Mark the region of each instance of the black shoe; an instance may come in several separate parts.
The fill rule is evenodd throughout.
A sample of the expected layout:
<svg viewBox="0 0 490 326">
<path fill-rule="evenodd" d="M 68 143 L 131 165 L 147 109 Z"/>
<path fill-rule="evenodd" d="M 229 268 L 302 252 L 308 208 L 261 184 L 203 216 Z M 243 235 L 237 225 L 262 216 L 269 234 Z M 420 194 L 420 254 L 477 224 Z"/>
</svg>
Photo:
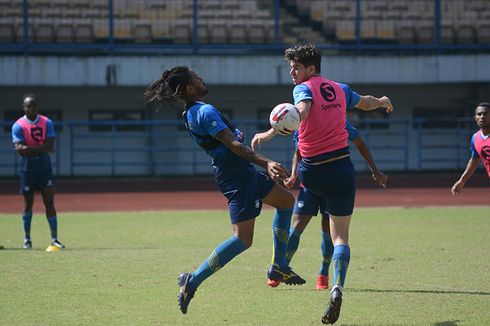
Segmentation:
<svg viewBox="0 0 490 326">
<path fill-rule="evenodd" d="M 29 239 L 25 239 L 24 242 L 23 248 L 26 249 L 32 249 L 32 241 Z"/>
<path fill-rule="evenodd" d="M 192 274 L 190 273 L 184 273 L 179 275 L 178 280 L 178 284 L 180 287 L 180 292 L 178 298 L 179 305 L 181 310 L 183 314 L 187 313 L 188 306 L 191 300 L 194 296 L 196 289 L 192 288 L 192 287 L 189 283 L 190 278 Z"/>
<path fill-rule="evenodd" d="M 277 264 L 274 264 L 269 267 L 267 275 L 269 280 L 277 281 L 282 282 L 288 285 L 301 285 L 306 283 L 306 281 L 293 271 L 289 266 L 281 269 L 279 267 Z"/>
<path fill-rule="evenodd" d="M 327 324 L 334 324 L 338 319 L 340 315 L 340 311 L 342 302 L 342 293 L 339 288 L 335 287 L 332 291 L 329 303 L 329 305 L 322 318 L 322 323 Z"/>
<path fill-rule="evenodd" d="M 63 244 L 56 239 L 55 239 L 51 241 L 51 245 L 54 246 L 58 247 L 59 249 L 63 249 L 66 247 Z"/>
</svg>

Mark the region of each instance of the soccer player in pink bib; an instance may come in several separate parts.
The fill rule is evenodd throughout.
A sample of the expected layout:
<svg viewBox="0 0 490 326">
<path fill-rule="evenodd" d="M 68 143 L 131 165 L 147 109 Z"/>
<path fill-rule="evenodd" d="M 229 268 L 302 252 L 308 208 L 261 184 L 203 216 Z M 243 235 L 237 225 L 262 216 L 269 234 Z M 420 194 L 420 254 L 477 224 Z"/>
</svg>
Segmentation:
<svg viewBox="0 0 490 326">
<path fill-rule="evenodd" d="M 286 49 L 285 58 L 290 64 L 290 74 L 295 85 L 293 92 L 294 104 L 300 113 L 301 121 L 298 131 L 298 141 L 297 154 L 299 154 L 298 177 L 304 188 L 317 196 L 318 202 L 330 216 L 330 229 L 331 237 L 334 248 L 332 259 L 334 275 L 330 301 L 322 319 L 322 323 L 333 324 L 338 320 L 342 301 L 342 292 L 350 259 L 350 249 L 348 243 L 349 228 L 354 205 L 355 193 L 355 173 L 353 165 L 349 157 L 348 136 L 346 128 L 346 109 L 350 107 L 368 111 L 380 108 L 385 108 L 387 113 L 391 113 L 393 109 L 390 99 L 385 96 L 378 98 L 368 95 L 359 95 L 351 90 L 348 85 L 336 82 L 321 76 L 321 52 L 311 43 Z M 264 133 L 256 135 L 252 141 L 258 144 L 262 142 L 261 136 L 266 139 L 275 131 L 270 130 Z"/>
<path fill-rule="evenodd" d="M 474 119 L 476 123 L 481 129 L 473 134 L 470 145 L 470 154 L 471 156 L 468 162 L 465 170 L 458 181 L 456 181 L 451 190 L 452 194 L 455 195 L 459 194 L 463 188 L 466 182 L 475 172 L 481 161 L 483 164 L 490 179 L 490 103 L 481 103 L 476 106 Z"/>
<path fill-rule="evenodd" d="M 24 210 L 22 217 L 25 235 L 24 242 L 24 249 L 32 249 L 32 243 L 30 234 L 34 196 L 35 191 L 41 192 L 51 233 L 51 245 L 55 246 L 61 249 L 66 247 L 57 239 L 57 217 L 54 202 L 54 197 L 52 167 L 49 152 L 54 151 L 55 139 L 55 129 L 52 121 L 46 117 L 38 114 L 37 98 L 32 94 L 24 95 L 23 104 L 23 108 L 25 115 L 17 120 L 12 127 L 12 140 L 14 144 L 16 152 L 20 155 L 20 192 L 24 198 Z"/>
</svg>

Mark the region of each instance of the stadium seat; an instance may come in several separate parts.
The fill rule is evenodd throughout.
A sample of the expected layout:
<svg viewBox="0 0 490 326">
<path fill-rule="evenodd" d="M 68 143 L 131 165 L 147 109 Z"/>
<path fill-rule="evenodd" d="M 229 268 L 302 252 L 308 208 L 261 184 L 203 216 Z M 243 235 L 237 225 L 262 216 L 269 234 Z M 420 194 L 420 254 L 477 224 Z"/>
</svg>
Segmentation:
<svg viewBox="0 0 490 326">
<path fill-rule="evenodd" d="M 263 25 L 261 21 L 253 20 L 251 21 L 250 21 L 247 27 L 248 31 L 249 41 L 251 43 L 264 43 L 265 41 L 265 33 Z"/>
<path fill-rule="evenodd" d="M 170 34 L 170 23 L 166 21 L 152 21 L 152 25 L 151 29 L 152 35 L 152 39 L 157 42 L 166 42 L 169 40 Z"/>
<path fill-rule="evenodd" d="M 14 43 L 15 41 L 15 32 L 13 24 L 9 23 L 0 23 L 0 43 Z"/>
<path fill-rule="evenodd" d="M 248 42 L 247 41 L 247 39 L 246 24 L 244 20 L 238 19 L 240 20 L 235 20 L 231 22 L 229 35 L 231 44 L 232 43 L 239 44 Z"/>
<path fill-rule="evenodd" d="M 356 40 L 355 21 L 353 20 L 342 20 L 336 22 L 336 34 L 335 34 L 338 41 L 343 42 L 352 42 Z"/>
<path fill-rule="evenodd" d="M 396 40 L 395 27 L 395 21 L 389 20 L 382 20 L 376 22 L 376 38 L 380 41 L 387 42 L 392 42 Z"/>
<path fill-rule="evenodd" d="M 17 23 L 15 26 L 15 30 L 16 36 L 15 38 L 17 43 L 23 43 L 24 41 L 24 24 L 22 23 Z M 27 30 L 28 32 L 28 41 L 31 42 L 33 41 L 34 37 L 33 27 L 32 24 L 28 24 Z"/>
<path fill-rule="evenodd" d="M 78 43 L 92 43 L 96 40 L 95 39 L 93 28 L 94 27 L 90 24 L 88 24 L 80 23 L 80 24 L 75 25 L 74 38 L 75 42 Z"/>
<path fill-rule="evenodd" d="M 96 40 L 106 41 L 109 37 L 109 30 L 108 21 L 105 19 L 97 19 L 93 21 L 94 31 L 94 36 Z"/>
<path fill-rule="evenodd" d="M 402 21 L 398 24 L 396 33 L 398 40 L 400 44 L 415 44 L 416 42 L 416 35 L 415 31 L 414 22 L 412 21 Z"/>
<path fill-rule="evenodd" d="M 67 23 L 61 23 L 63 24 L 58 24 L 56 27 L 56 42 L 59 43 L 72 43 L 74 40 L 74 32 L 73 27 L 71 24 Z"/>
<path fill-rule="evenodd" d="M 485 43 L 490 43 L 490 22 L 486 21 L 478 24 L 476 29 L 477 39 L 478 43 L 482 44 Z"/>
<path fill-rule="evenodd" d="M 187 19 L 180 19 L 175 21 L 174 29 L 172 35 L 171 33 L 170 37 L 175 43 L 183 44 L 181 43 L 190 43 L 192 39 L 191 28 L 191 20 Z"/>
<path fill-rule="evenodd" d="M 417 35 L 418 43 L 423 44 L 430 44 L 434 42 L 434 23 L 431 21 L 419 21 L 417 25 Z"/>
<path fill-rule="evenodd" d="M 140 24 L 136 24 L 133 28 L 133 37 L 134 43 L 143 44 L 147 44 L 152 43 L 152 36 L 151 27 L 149 24 L 145 24 L 139 23 Z"/>
<path fill-rule="evenodd" d="M 47 23 L 39 23 L 35 28 L 35 42 L 42 43 L 53 43 L 55 39 L 54 29 L 52 24 Z"/>
<path fill-rule="evenodd" d="M 210 22 L 209 27 L 210 37 L 209 39 L 210 43 L 226 43 L 227 41 L 228 36 L 227 27 L 225 22 L 226 21 L 221 19 L 217 19 Z"/>
<path fill-rule="evenodd" d="M 132 22 L 130 19 L 120 18 L 114 20 L 114 37 L 119 41 L 125 42 L 133 39 L 132 31 L 131 28 Z"/>
<path fill-rule="evenodd" d="M 456 32 L 457 40 L 458 44 L 471 44 L 475 42 L 475 32 L 474 28 L 471 23 L 467 22 L 461 22 L 456 28 Z"/>
<path fill-rule="evenodd" d="M 452 44 L 456 41 L 454 28 L 452 23 L 446 22 L 441 22 L 440 37 L 440 42 L 446 44 Z"/>
<path fill-rule="evenodd" d="M 323 1 L 316 1 L 311 3 L 311 5 L 309 14 L 312 20 L 318 22 L 322 22 L 325 16 L 326 16 L 326 12 L 328 11 L 327 7 L 327 3 Z"/>
<path fill-rule="evenodd" d="M 210 24 L 208 20 L 200 20 L 199 23 L 197 33 L 198 42 L 202 44 L 208 44 L 210 41 L 210 33 L 209 28 Z"/>
<path fill-rule="evenodd" d="M 363 42 L 364 41 L 369 41 L 367 42 L 373 41 L 376 37 L 376 21 L 374 20 L 363 20 L 365 19 L 361 20 L 361 25 L 360 36 Z"/>
</svg>

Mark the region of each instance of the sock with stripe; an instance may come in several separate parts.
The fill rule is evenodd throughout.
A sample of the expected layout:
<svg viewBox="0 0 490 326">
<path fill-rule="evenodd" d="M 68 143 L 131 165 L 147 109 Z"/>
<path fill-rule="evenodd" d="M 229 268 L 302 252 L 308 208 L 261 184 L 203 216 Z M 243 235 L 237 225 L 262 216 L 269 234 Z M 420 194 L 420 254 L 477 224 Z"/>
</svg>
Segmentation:
<svg viewBox="0 0 490 326">
<path fill-rule="evenodd" d="M 286 259 L 288 264 L 289 264 L 293 257 L 299 246 L 300 239 L 302 232 L 303 231 L 298 230 L 293 227 L 290 228 L 288 243 L 286 253 Z"/>
<path fill-rule="evenodd" d="M 288 264 L 286 258 L 286 252 L 288 244 L 288 239 L 291 222 L 292 208 L 286 209 L 277 209 L 275 215 L 273 219 L 272 227 L 273 233 L 273 258 L 272 263 L 277 265 L 281 268 L 286 267 Z"/>
<path fill-rule="evenodd" d="M 322 231 L 322 239 L 321 248 L 323 259 L 322 265 L 319 274 L 322 275 L 328 276 L 329 274 L 329 267 L 332 260 L 332 256 L 334 251 L 334 247 L 332 242 L 330 233 L 326 233 Z"/>
<path fill-rule="evenodd" d="M 242 252 L 247 249 L 246 245 L 242 240 L 235 236 L 233 236 L 226 240 L 216 247 L 209 257 L 204 261 L 192 275 L 189 281 L 190 285 L 195 289 L 206 279 L 215 273 L 231 260 Z"/>
<path fill-rule="evenodd" d="M 341 290 L 343 288 L 350 259 L 350 249 L 348 245 L 338 245 L 334 247 L 332 262 L 333 262 L 334 280 L 334 286 L 340 286 Z"/>
</svg>

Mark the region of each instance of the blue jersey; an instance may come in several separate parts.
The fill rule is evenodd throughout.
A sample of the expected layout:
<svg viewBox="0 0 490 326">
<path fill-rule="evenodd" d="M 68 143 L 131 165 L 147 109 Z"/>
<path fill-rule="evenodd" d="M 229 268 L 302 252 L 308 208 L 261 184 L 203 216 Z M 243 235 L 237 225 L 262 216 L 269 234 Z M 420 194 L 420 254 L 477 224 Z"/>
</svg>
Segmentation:
<svg viewBox="0 0 490 326">
<path fill-rule="evenodd" d="M 198 145 L 201 145 L 212 158 L 212 165 L 214 169 L 217 180 L 229 178 L 242 169 L 251 165 L 248 161 L 231 152 L 229 148 L 213 138 L 220 132 L 220 131 L 231 127 L 224 121 L 222 116 L 216 108 L 212 105 L 201 102 L 197 102 L 186 110 L 186 116 L 189 132 Z M 232 131 L 236 136 L 237 140 L 243 143 L 243 133 L 234 127 Z M 211 138 L 215 145 L 210 148 L 205 148 L 205 143 L 209 143 Z"/>
<path fill-rule="evenodd" d="M 37 146 L 29 143 L 33 141 L 25 138 L 24 131 L 28 135 L 32 134 L 28 127 L 35 127 L 37 132 L 42 135 L 45 132 L 46 138 L 53 138 L 56 136 L 53 122 L 49 119 L 44 118 L 46 121 L 45 127 L 40 121 L 40 115 L 33 121 L 28 120 L 26 116 L 23 117 L 13 124 L 12 129 L 12 142 L 26 144 L 29 146 Z M 25 172 L 47 171 L 51 170 L 51 162 L 49 154 L 45 152 L 43 152 L 35 156 L 21 156 L 19 163 L 20 171 Z M 23 129 L 20 120 L 25 127 Z M 45 131 L 38 129 L 46 128 Z M 21 121 L 23 119 L 26 121 Z"/>
<path fill-rule="evenodd" d="M 312 100 L 313 96 L 311 91 L 306 84 L 299 84 L 294 87 L 293 94 L 293 99 L 295 105 L 304 100 Z M 341 87 L 345 94 L 346 102 L 347 109 L 351 109 L 356 106 L 360 99 L 360 95 L 352 90 L 349 85 L 342 83 L 338 83 L 340 87 Z"/>
</svg>

